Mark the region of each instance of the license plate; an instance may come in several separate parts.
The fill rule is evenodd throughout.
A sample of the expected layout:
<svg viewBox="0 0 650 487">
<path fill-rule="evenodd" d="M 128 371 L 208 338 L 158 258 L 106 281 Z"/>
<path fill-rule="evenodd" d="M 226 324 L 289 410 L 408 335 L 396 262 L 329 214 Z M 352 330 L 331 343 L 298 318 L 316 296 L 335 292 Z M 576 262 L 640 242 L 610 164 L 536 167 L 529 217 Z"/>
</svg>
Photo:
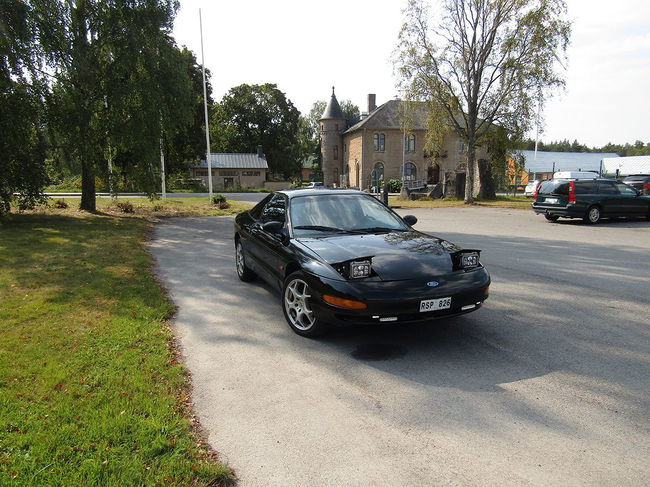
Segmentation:
<svg viewBox="0 0 650 487">
<path fill-rule="evenodd" d="M 546 198 L 545 202 L 551 204 L 556 204 L 558 203 L 558 199 L 556 198 Z"/>
<path fill-rule="evenodd" d="M 445 297 L 436 299 L 422 300 L 420 303 L 420 312 L 426 312 L 447 309 L 451 308 L 451 297 Z"/>
</svg>

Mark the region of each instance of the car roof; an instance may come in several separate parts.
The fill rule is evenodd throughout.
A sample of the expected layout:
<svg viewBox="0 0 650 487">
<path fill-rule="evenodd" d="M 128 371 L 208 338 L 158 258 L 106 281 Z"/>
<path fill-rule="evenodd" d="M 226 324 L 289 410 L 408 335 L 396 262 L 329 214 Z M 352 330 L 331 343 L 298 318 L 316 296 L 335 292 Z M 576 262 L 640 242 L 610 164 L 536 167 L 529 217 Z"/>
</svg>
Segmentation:
<svg viewBox="0 0 650 487">
<path fill-rule="evenodd" d="M 277 191 L 277 193 L 284 194 L 290 198 L 301 196 L 310 196 L 333 195 L 351 194 L 358 195 L 366 195 L 367 193 L 358 190 L 330 188 L 297 188 L 295 189 L 288 189 Z"/>
</svg>

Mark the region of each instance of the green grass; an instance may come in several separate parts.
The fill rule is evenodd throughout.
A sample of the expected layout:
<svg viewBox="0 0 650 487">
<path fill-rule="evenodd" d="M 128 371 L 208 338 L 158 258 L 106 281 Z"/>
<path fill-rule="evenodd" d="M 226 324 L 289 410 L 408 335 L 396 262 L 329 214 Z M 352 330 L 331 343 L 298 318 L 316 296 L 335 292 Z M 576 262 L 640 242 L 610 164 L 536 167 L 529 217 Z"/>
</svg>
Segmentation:
<svg viewBox="0 0 650 487">
<path fill-rule="evenodd" d="M 201 486 L 232 485 L 234 476 L 228 468 L 218 463 L 195 431 L 189 406 L 189 381 L 183 366 L 178 363 L 168 320 L 175 309 L 152 273 L 152 259 L 141 244 L 148 238 L 152 224 L 143 215 L 87 214 L 71 210 L 42 208 L 35 212 L 8 216 L 0 224 L 0 486 L 129 486 L 152 485 Z"/>
<path fill-rule="evenodd" d="M 410 200 L 398 197 L 389 197 L 389 204 L 391 207 L 412 208 L 438 208 L 461 207 L 466 207 L 463 200 L 445 198 L 432 200 L 428 199 Z M 532 199 L 524 196 L 497 196 L 496 200 L 474 200 L 474 206 L 481 206 L 507 208 L 530 210 Z"/>
</svg>

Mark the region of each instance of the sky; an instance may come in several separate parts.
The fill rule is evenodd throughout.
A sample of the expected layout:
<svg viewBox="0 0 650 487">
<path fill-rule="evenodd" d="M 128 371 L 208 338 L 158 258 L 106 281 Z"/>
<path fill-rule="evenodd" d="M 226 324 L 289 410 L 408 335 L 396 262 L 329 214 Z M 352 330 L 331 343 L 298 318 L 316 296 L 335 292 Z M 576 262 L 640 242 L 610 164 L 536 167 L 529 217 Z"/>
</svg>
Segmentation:
<svg viewBox="0 0 650 487">
<path fill-rule="evenodd" d="M 205 66 L 210 70 L 214 101 L 220 101 L 230 88 L 243 84 L 274 83 L 303 115 L 307 115 L 316 100 L 329 100 L 334 86 L 338 101 L 350 100 L 363 111 L 367 111 L 367 94 L 375 93 L 378 105 L 398 96 L 392 59 L 403 18 L 402 10 L 407 0 L 330 0 L 326 2 L 309 0 L 241 0 L 235 1 L 181 0 L 173 33 L 179 46 L 186 46 L 194 52 L 201 63 L 200 8 L 202 17 Z M 609 142 L 622 144 L 639 140 L 650 144 L 650 2 L 646 0 L 566 0 L 573 31 L 565 73 L 566 89 L 557 93 L 546 104 L 543 115 L 545 121 L 540 139 L 546 142 L 565 139 L 578 141 L 590 147 L 601 147 Z"/>
</svg>

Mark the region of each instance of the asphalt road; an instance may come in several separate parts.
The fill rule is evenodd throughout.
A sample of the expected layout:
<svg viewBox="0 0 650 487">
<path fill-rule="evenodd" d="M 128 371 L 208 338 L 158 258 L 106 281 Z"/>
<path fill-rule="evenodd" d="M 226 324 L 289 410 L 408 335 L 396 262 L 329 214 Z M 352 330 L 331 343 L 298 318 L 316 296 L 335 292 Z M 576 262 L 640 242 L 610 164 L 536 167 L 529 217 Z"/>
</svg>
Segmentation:
<svg viewBox="0 0 650 487">
<path fill-rule="evenodd" d="M 282 315 L 279 293 L 263 283 L 240 283 L 235 273 L 231 217 L 172 219 L 158 226 L 151 247 L 162 278 L 179 309 L 175 324 L 185 361 L 193 376 L 195 408 L 213 446 L 238 474 L 241 486 L 419 486 L 442 485 L 501 486 L 648 485 L 650 470 L 650 222 L 624 220 L 589 226 L 576 222 L 549 223 L 532 212 L 481 208 L 409 210 L 421 220 L 414 227 L 483 251 L 482 260 L 493 276 L 490 300 L 476 313 L 426 326 L 358 328 L 339 330 L 315 342 L 292 334 Z"/>
</svg>

